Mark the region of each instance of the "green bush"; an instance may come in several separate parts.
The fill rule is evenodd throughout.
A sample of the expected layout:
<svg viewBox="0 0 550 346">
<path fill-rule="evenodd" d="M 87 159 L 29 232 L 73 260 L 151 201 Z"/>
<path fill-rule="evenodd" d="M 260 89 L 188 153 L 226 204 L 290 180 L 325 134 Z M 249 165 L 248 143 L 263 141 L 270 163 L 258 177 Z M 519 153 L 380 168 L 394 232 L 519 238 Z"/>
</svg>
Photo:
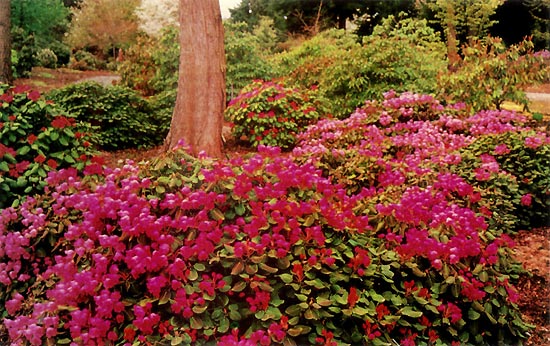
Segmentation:
<svg viewBox="0 0 550 346">
<path fill-rule="evenodd" d="M 106 63 L 92 53 L 85 50 L 79 50 L 74 52 L 70 58 L 68 67 L 72 69 L 85 71 L 90 70 L 101 70 L 106 68 Z"/>
<path fill-rule="evenodd" d="M 162 116 L 158 118 L 150 103 L 133 90 L 120 86 L 113 86 L 105 87 L 95 82 L 85 82 L 67 86 L 61 89 L 51 92 L 48 96 L 67 112 L 74 115 L 78 120 L 88 122 L 97 127 L 97 143 L 103 150 L 117 150 L 122 149 L 148 147 L 162 143 L 166 135 L 166 125 L 161 125 L 169 120 Z"/>
<path fill-rule="evenodd" d="M 393 89 L 400 92 L 408 90 L 423 93 L 434 93 L 437 75 L 445 68 L 445 47 L 433 30 L 428 27 L 425 21 L 406 19 L 396 22 L 393 16 L 389 16 L 381 25 L 376 27 L 373 35 L 365 37 L 361 45 L 354 43 L 354 37 L 347 34 L 334 31 L 319 35 L 296 49 L 279 57 L 284 67 L 280 70 L 288 84 L 304 87 L 317 85 L 321 93 L 331 101 L 331 111 L 335 117 L 344 118 L 369 99 L 381 99 L 384 92 Z"/>
<path fill-rule="evenodd" d="M 124 52 L 124 59 L 118 68 L 121 78 L 122 84 L 139 91 L 146 96 L 173 90 L 177 89 L 179 58 L 179 52 L 178 29 L 175 27 L 167 27 L 162 33 L 160 39 L 143 36 L 138 37 L 137 42 Z"/>
<path fill-rule="evenodd" d="M 56 55 L 51 49 L 47 48 L 43 49 L 42 49 L 36 54 L 37 65 L 40 66 L 48 68 L 56 68 L 57 66 L 57 62 L 58 60 Z"/>
<path fill-rule="evenodd" d="M 59 108 L 42 98 L 38 92 L 24 86 L 19 86 L 12 88 L 6 85 L 0 85 L 0 209 L 13 205 L 17 205 L 26 197 L 42 192 L 48 172 L 57 169 L 72 167 L 82 170 L 94 152 L 90 146 L 89 126 L 76 122 L 74 117 L 67 115 L 63 115 Z"/>
<path fill-rule="evenodd" d="M 262 42 L 261 38 L 266 39 L 265 35 L 260 36 L 247 32 L 247 23 L 234 23 L 230 21 L 224 22 L 225 37 L 224 41 L 226 56 L 226 89 L 227 99 L 230 100 L 237 96 L 242 89 L 256 79 L 268 80 L 272 78 L 273 74 L 272 66 L 267 61 L 265 55 L 271 54 L 269 50 L 262 50 L 262 44 L 267 48 L 267 42 Z"/>
<path fill-rule="evenodd" d="M 550 66 L 544 59 L 544 55 L 535 55 L 532 50 L 533 44 L 529 39 L 507 48 L 500 38 L 487 37 L 482 40 L 475 40 L 462 48 L 463 58 L 455 71 L 448 71 L 440 75 L 437 82 L 439 93 L 439 98 L 451 103 L 456 102 L 465 102 L 473 113 L 480 110 L 499 109 L 504 101 L 511 101 L 523 105 L 527 110 L 528 100 L 523 89 L 529 86 L 547 80 L 550 72 Z"/>
<path fill-rule="evenodd" d="M 243 89 L 237 97 L 230 101 L 225 113 L 227 120 L 231 122 L 233 127 L 232 131 L 235 138 L 255 148 L 260 145 L 278 146 L 286 150 L 291 149 L 295 143 L 295 136 L 309 125 L 316 122 L 323 115 L 324 106 L 315 90 L 299 90 L 286 87 L 282 84 L 274 82 L 255 81 Z"/>
<path fill-rule="evenodd" d="M 488 202 L 486 207 L 493 210 L 490 222 L 491 227 L 500 231 L 509 233 L 518 230 L 538 227 L 547 225 L 550 220 L 548 213 L 550 209 L 550 166 L 546 162 L 550 154 L 550 148 L 545 137 L 541 134 L 529 129 L 521 129 L 496 134 L 492 133 L 479 136 L 469 145 L 462 150 L 461 155 L 463 160 L 453 168 L 457 173 L 463 175 L 468 182 L 477 184 L 482 192 L 484 199 Z M 501 170 L 487 176 L 485 180 L 480 180 L 479 176 L 483 174 L 486 166 L 494 162 Z M 490 117 L 490 114 L 482 113 L 482 117 Z"/>
<path fill-rule="evenodd" d="M 31 34 L 27 34 L 22 28 L 16 27 L 11 30 L 12 40 L 12 50 L 15 54 L 16 58 L 12 60 L 13 64 L 12 67 L 14 78 L 24 78 L 29 76 L 32 69 L 36 64 L 35 56 L 37 48 L 34 36 Z"/>
</svg>

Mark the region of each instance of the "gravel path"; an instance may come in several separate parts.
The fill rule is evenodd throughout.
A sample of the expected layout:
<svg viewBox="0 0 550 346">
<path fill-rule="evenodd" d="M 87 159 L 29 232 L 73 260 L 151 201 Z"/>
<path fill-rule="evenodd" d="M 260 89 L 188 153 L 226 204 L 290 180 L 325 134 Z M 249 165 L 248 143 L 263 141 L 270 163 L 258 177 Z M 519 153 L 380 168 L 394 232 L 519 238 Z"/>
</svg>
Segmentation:
<svg viewBox="0 0 550 346">
<path fill-rule="evenodd" d="M 97 82 L 105 86 L 111 86 L 120 80 L 120 76 L 112 75 L 108 75 L 110 76 L 97 76 L 86 78 L 78 82 L 86 82 L 90 81 Z"/>
<path fill-rule="evenodd" d="M 526 95 L 529 100 L 534 101 L 541 101 L 550 103 L 550 94 L 546 93 L 540 93 L 526 92 Z"/>
</svg>

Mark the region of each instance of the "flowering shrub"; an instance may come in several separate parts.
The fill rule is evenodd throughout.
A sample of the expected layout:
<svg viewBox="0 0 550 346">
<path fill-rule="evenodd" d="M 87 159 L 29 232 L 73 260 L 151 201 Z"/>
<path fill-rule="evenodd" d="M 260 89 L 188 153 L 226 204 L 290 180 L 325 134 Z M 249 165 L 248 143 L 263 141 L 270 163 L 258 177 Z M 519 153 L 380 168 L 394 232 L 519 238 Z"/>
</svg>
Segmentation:
<svg viewBox="0 0 550 346">
<path fill-rule="evenodd" d="M 19 203 L 24 196 L 31 195 L 41 191 L 45 184 L 44 180 L 48 172 L 59 168 L 72 167 L 83 169 L 93 153 L 90 143 L 91 138 L 88 132 L 89 128 L 77 123 L 73 117 L 62 115 L 60 110 L 50 102 L 43 99 L 40 93 L 25 86 L 19 86 L 11 88 L 5 85 L 0 85 L 0 209 L 10 205 Z"/>
<path fill-rule="evenodd" d="M 323 105 L 314 90 L 301 91 L 297 89 L 288 88 L 281 84 L 273 82 L 255 81 L 241 91 L 237 97 L 230 101 L 225 114 L 227 119 L 233 123 L 233 133 L 236 138 L 254 147 L 261 145 L 279 146 L 284 149 L 289 149 L 294 146 L 296 134 L 302 131 L 306 126 L 314 123 L 320 116 L 323 109 Z"/>
<path fill-rule="evenodd" d="M 258 153 L 226 160 L 194 159 L 181 149 L 140 168 L 130 162 L 122 168 L 111 169 L 95 166 L 81 179 L 73 168 L 49 173 L 45 195 L 29 199 L 19 208 L 5 208 L 0 217 L 0 304 L 5 307 L 6 338 L 16 345 L 41 345 L 45 343 L 84 345 L 120 344 L 124 345 L 177 344 L 259 345 L 294 344 L 453 345 L 515 343 L 524 339 L 529 328 L 520 318 L 513 283 L 519 268 L 510 258 L 511 239 L 489 223 L 492 207 L 489 195 L 472 182 L 464 167 L 454 172 L 453 167 L 459 165 L 466 149 L 491 132 L 487 129 L 499 118 L 498 131 L 513 132 L 512 126 L 522 130 L 522 119 L 514 113 L 492 112 L 483 117 L 465 117 L 461 106 L 442 106 L 430 96 L 388 93 L 385 101 L 369 102 L 346 120 L 323 120 L 300 136 L 300 145 L 289 155 L 281 155 L 280 149 L 260 146 Z M 479 182 L 501 172 L 494 159 L 484 155 L 472 169 Z M 537 153 L 550 145 L 541 133 L 529 133 L 523 142 Z M 521 198 L 524 205 L 534 202 L 537 191 L 531 190 Z M 500 143 L 492 151 L 499 155 L 507 155 Z"/>
</svg>

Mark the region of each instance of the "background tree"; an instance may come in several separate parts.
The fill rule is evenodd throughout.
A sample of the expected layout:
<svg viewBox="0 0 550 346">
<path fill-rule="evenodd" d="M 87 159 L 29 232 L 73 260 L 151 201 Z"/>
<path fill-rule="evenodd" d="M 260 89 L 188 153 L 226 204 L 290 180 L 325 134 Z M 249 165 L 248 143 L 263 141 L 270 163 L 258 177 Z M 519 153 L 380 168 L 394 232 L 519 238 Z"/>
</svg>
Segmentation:
<svg viewBox="0 0 550 346">
<path fill-rule="evenodd" d="M 5 83 L 10 83 L 12 78 L 11 67 L 11 50 L 10 17 L 10 0 L 0 0 L 0 82 Z"/>
<path fill-rule="evenodd" d="M 25 77 L 34 66 L 40 65 L 50 67 L 55 67 L 57 63 L 64 64 L 69 63 L 70 51 L 67 45 L 62 42 L 68 25 L 69 10 L 61 0 L 11 0 L 11 24 L 12 48 L 14 55 L 13 69 L 16 77 Z"/>
<path fill-rule="evenodd" d="M 218 0 L 180 0 L 180 57 L 177 98 L 169 132 L 165 143 L 168 148 L 174 148 L 182 139 L 187 143 L 195 154 L 204 151 L 209 155 L 215 157 L 221 157 L 221 136 L 223 116 L 225 105 L 225 71 L 224 38 L 220 7 Z"/>
<path fill-rule="evenodd" d="M 134 40 L 138 32 L 138 21 L 135 12 L 141 0 L 83 0 L 80 4 L 80 8 L 73 8 L 72 12 L 73 16 L 67 38 L 67 42 L 73 49 L 94 48 L 103 53 L 112 52 L 114 57 L 116 53 L 116 48 L 124 47 Z"/>
<path fill-rule="evenodd" d="M 371 0 L 366 2 L 366 7 L 363 14 L 357 20 L 358 27 L 356 31 L 357 35 L 361 36 L 372 35 L 374 27 L 382 23 L 385 18 L 391 15 L 395 16 L 405 12 L 409 16 L 417 16 L 417 8 L 414 0 L 394 0 L 390 1 L 382 0 Z"/>
<path fill-rule="evenodd" d="M 280 0 L 276 1 L 264 0 L 243 0 L 236 8 L 230 9 L 231 17 L 235 21 L 248 23 L 250 29 L 259 24 L 260 18 L 266 16 L 272 18 L 277 29 L 292 33 L 297 33 L 312 32 L 312 28 L 319 26 L 314 32 L 322 29 L 335 27 L 344 29 L 347 20 L 362 14 L 367 7 L 368 1 L 360 0 L 310 0 L 306 1 L 294 0 Z"/>
<path fill-rule="evenodd" d="M 150 36 L 159 37 L 163 28 L 170 26 L 178 26 L 178 2 L 171 0 L 141 0 L 141 3 L 137 9 L 136 13 L 139 19 L 139 28 Z"/>
<path fill-rule="evenodd" d="M 434 22 L 442 28 L 446 38 L 449 62 L 449 66 L 452 70 L 459 58 L 458 51 L 458 47 L 463 43 L 470 42 L 487 34 L 491 26 L 497 22 L 493 16 L 496 10 L 505 0 L 419 0 L 418 4 L 425 16 L 435 18 Z"/>
<path fill-rule="evenodd" d="M 496 11 L 494 15 L 494 19 L 499 21 L 490 30 L 491 36 L 501 37 L 508 46 L 515 44 L 519 44 L 526 36 L 531 36 L 535 50 L 550 49 L 550 0 L 506 0 Z"/>
</svg>

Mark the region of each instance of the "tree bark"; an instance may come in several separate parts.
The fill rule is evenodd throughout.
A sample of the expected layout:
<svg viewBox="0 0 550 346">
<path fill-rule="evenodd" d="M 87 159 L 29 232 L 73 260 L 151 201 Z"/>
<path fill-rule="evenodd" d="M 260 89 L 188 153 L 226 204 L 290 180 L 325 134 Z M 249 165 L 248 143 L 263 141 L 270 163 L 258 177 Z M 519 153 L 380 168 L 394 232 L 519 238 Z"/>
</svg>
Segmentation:
<svg viewBox="0 0 550 346">
<path fill-rule="evenodd" d="M 445 31 L 446 35 L 447 46 L 448 68 L 449 71 L 456 71 L 457 66 L 460 60 L 460 57 L 458 53 L 458 44 L 456 28 L 456 24 L 457 22 L 455 10 L 452 3 L 449 1 L 446 5 L 446 16 L 445 23 L 446 27 Z"/>
<path fill-rule="evenodd" d="M 202 151 L 213 157 L 222 157 L 222 138 L 223 112 L 225 108 L 225 61 L 223 29 L 219 4 L 218 0 L 180 0 L 180 12 L 179 16 L 180 26 L 180 54 L 177 98 L 169 132 L 165 142 L 167 149 L 175 148 L 182 139 L 190 148 L 195 155 Z"/>
<path fill-rule="evenodd" d="M 0 0 L 0 82 L 8 84 L 12 84 L 11 57 L 11 36 L 10 13 L 10 0 Z"/>
</svg>

